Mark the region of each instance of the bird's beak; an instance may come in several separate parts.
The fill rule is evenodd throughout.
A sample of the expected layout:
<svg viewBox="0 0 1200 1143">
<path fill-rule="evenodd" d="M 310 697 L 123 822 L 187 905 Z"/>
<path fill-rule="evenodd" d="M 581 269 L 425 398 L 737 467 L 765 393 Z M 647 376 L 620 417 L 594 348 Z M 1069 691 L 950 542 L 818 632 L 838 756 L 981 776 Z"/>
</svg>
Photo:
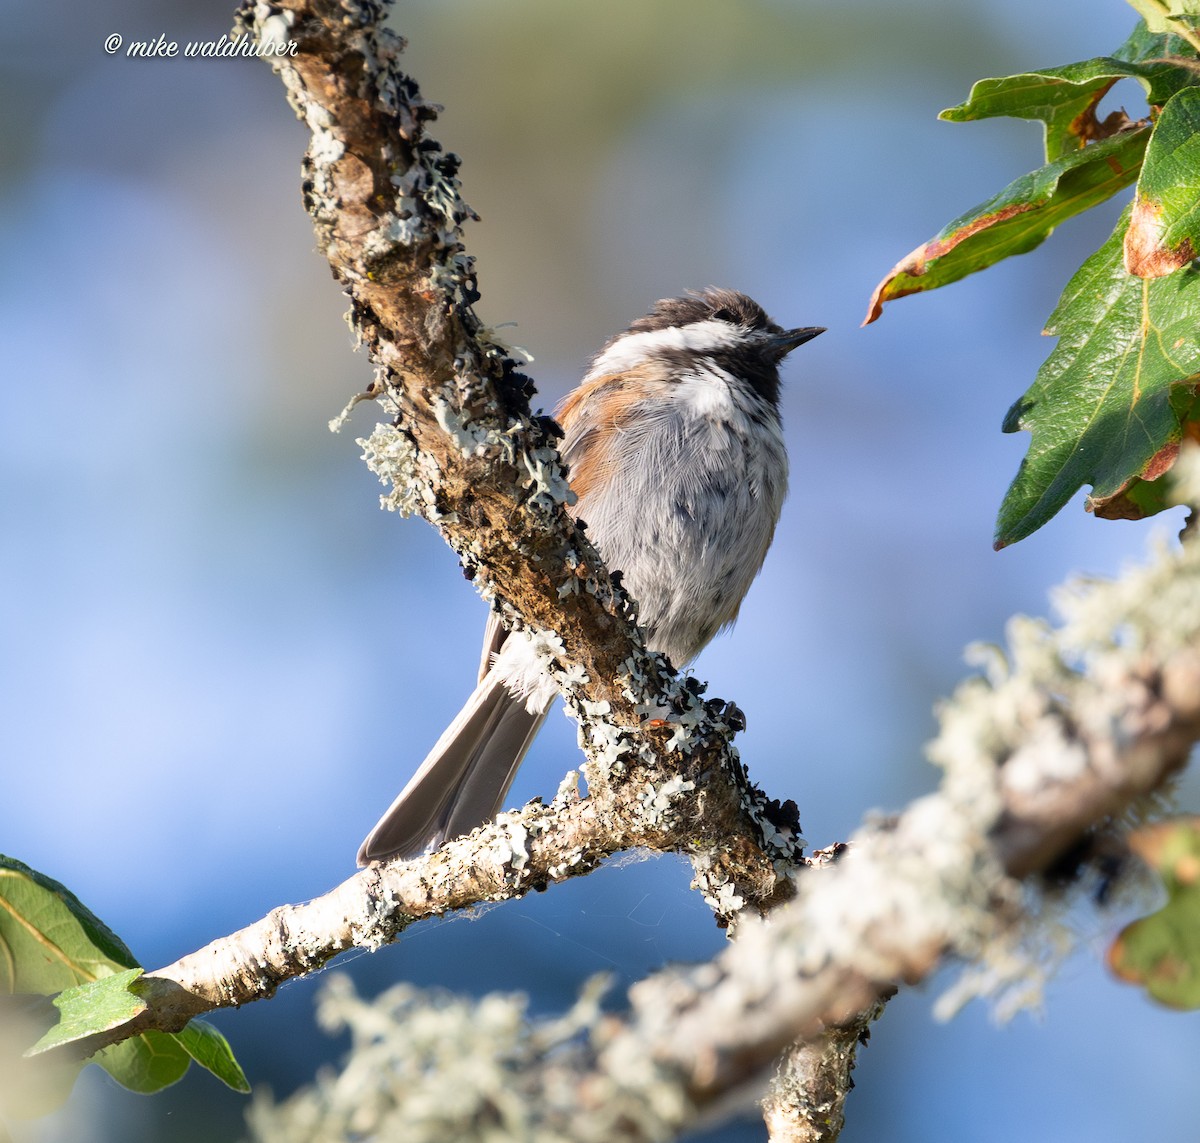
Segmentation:
<svg viewBox="0 0 1200 1143">
<path fill-rule="evenodd" d="M 775 356 L 776 360 L 780 360 L 797 347 L 807 342 L 826 331 L 826 327 L 803 327 L 785 331 L 768 339 L 767 346 Z"/>
</svg>

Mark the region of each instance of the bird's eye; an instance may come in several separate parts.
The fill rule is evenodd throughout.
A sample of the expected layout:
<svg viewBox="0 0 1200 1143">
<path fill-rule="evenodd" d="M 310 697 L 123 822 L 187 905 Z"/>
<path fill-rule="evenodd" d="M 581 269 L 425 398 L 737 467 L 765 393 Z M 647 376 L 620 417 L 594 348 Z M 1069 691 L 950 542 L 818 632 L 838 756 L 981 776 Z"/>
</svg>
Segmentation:
<svg viewBox="0 0 1200 1143">
<path fill-rule="evenodd" d="M 713 319 L 727 322 L 731 324 L 736 324 L 737 320 L 732 311 L 726 308 L 720 308 L 713 312 L 712 317 Z"/>
</svg>

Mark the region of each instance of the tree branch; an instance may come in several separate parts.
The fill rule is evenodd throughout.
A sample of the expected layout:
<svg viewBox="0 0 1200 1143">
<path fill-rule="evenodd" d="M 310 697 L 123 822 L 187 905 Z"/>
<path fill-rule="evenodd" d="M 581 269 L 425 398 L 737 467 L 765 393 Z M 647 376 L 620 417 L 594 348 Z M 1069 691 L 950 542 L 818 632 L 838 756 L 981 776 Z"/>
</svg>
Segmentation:
<svg viewBox="0 0 1200 1143">
<path fill-rule="evenodd" d="M 403 41 L 378 24 L 386 8 L 373 0 L 283 0 L 270 8 L 247 3 L 238 14 L 243 29 L 258 38 L 291 38 L 297 54 L 270 59 L 295 110 L 314 133 L 304 161 L 304 193 L 322 250 L 351 298 L 350 319 L 378 368 L 372 390 L 392 419 L 365 442 L 367 462 L 394 489 L 384 502 L 404 512 L 418 511 L 439 529 L 479 588 L 509 624 L 530 629 L 569 706 L 581 723 L 589 790 L 602 791 L 612 782 L 625 791 L 596 829 L 644 839 L 637 843 L 686 852 L 722 924 L 748 905 L 762 911 L 792 892 L 787 875 L 801 852 L 795 809 L 771 801 L 751 784 L 730 743 L 742 720 L 737 709 L 718 700 L 703 702 L 697 684 L 677 676 L 663 657 L 647 653 L 636 625 L 636 611 L 564 507 L 572 497 L 555 448 L 558 426 L 529 412 L 530 383 L 472 312 L 477 293 L 471 260 L 462 248 L 460 224 L 473 214 L 459 196 L 457 160 L 426 133 L 437 111 L 396 65 Z"/>
<path fill-rule="evenodd" d="M 831 1143 L 838 1139 L 845 1122 L 845 1103 L 853 1084 L 851 1075 L 856 1063 L 858 1046 L 867 1042 L 870 1024 L 882 1014 L 887 997 L 882 997 L 845 1022 L 825 1026 L 820 1036 L 794 1043 L 783 1053 L 763 1104 L 763 1115 L 768 1132 L 769 1143 Z"/>
<path fill-rule="evenodd" d="M 572 1052 L 529 1051 L 502 1074 L 536 1103 L 535 1122 L 549 1137 L 577 1140 L 665 1138 L 762 1083 L 771 1064 L 790 1042 L 856 1019 L 895 986 L 924 979 L 948 957 L 1010 965 L 1028 922 L 1016 876 L 1027 877 L 1048 865 L 1082 831 L 1106 823 L 1155 790 L 1185 763 L 1200 726 L 1200 549 L 1194 545 L 1109 584 L 1099 584 L 1066 600 L 1067 622 L 1058 630 L 1027 620 L 1013 621 L 1011 664 L 994 657 L 990 677 L 966 681 L 941 712 L 941 731 L 929 754 L 947 770 L 939 791 L 914 802 L 895 820 L 862 828 L 840 861 L 802 877 L 798 897 L 762 920 L 744 920 L 728 949 L 705 965 L 661 971 L 632 987 L 625 1014 L 591 1020 L 587 1039 Z M 848 1076 L 847 1029 L 836 1029 L 816 1051 L 822 1082 L 835 1078 L 828 1100 L 811 1080 L 802 1095 L 768 1105 L 780 1138 L 830 1139 L 799 1124 L 795 1108 L 824 1106 L 836 1116 L 837 1071 Z M 276 1126 L 342 1115 L 337 1090 L 321 1085 L 274 1110 Z M 372 1091 L 380 1107 L 408 1098 L 381 1071 Z M 455 1137 L 466 1138 L 481 1124 L 468 1116 L 455 1124 Z M 391 1051 L 403 1054 L 404 1028 L 397 1026 Z"/>
<path fill-rule="evenodd" d="M 971 960 L 1010 958 L 1025 916 L 1014 876 L 1028 876 L 1050 863 L 1066 844 L 1160 787 L 1186 760 L 1200 728 L 1200 546 L 1193 545 L 1115 581 L 1065 599 L 1067 622 L 1058 630 L 1024 619 L 1010 626 L 1011 663 L 993 658 L 990 676 L 968 679 L 941 712 L 942 729 L 929 754 L 947 770 L 939 791 L 912 803 L 898 818 L 861 829 L 844 857 L 802 878 L 798 898 L 775 909 L 767 920 L 744 919 L 732 944 L 709 964 L 661 971 L 631 988 L 625 1015 L 597 1017 L 568 1061 L 535 1055 L 524 1061 L 521 1083 L 536 1088 L 546 1103 L 538 1112 L 566 1139 L 604 1138 L 605 1093 L 622 1084 L 622 1107 L 635 1101 L 650 1119 L 623 1138 L 661 1138 L 762 1083 L 773 1060 L 793 1041 L 856 1018 L 895 986 L 925 978 L 948 956 Z M 177 1027 L 179 997 L 197 1011 L 269 995 L 294 966 L 319 964 L 352 941 L 369 946 L 389 937 L 406 917 L 476 899 L 508 896 L 561 874 L 549 866 L 589 828 L 590 800 L 577 800 L 567 788 L 550 807 L 528 807 L 427 858 L 365 871 L 323 900 L 276 911 L 258 925 L 150 975 L 151 1007 L 140 1027 Z M 571 1115 L 563 1103 L 564 1077 L 571 1077 Z M 821 1049 L 828 1066 L 844 1068 L 845 1056 L 832 1059 Z"/>
</svg>

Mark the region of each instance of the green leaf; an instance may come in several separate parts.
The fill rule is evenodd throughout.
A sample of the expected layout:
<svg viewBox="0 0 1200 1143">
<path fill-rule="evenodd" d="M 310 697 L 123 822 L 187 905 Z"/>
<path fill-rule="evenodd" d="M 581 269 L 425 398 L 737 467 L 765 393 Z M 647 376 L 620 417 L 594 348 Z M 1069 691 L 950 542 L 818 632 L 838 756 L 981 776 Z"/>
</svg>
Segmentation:
<svg viewBox="0 0 1200 1143">
<path fill-rule="evenodd" d="M 94 1060 L 115 1080 L 129 1090 L 142 1094 L 153 1094 L 179 1081 L 187 1071 L 192 1058 L 180 1042 L 179 1035 L 150 1030 L 96 1053 Z"/>
<path fill-rule="evenodd" d="M 1137 830 L 1129 839 L 1130 847 L 1159 874 L 1168 893 L 1168 902 L 1160 911 L 1126 926 L 1108 951 L 1109 968 L 1124 980 L 1142 985 L 1157 1001 L 1180 1009 L 1200 1008 L 1200 818 L 1191 817 L 1167 821 Z"/>
<path fill-rule="evenodd" d="M 1190 87 L 1171 98 L 1163 108 L 1150 141 L 1138 183 L 1131 220 L 1124 241 L 1125 267 L 1129 272 L 1144 277 L 1162 277 L 1192 263 L 1200 249 L 1200 88 Z"/>
<path fill-rule="evenodd" d="M 245 1074 L 234 1056 L 226 1038 L 209 1023 L 200 1019 L 193 1019 L 178 1035 L 179 1042 L 195 1062 L 209 1071 L 233 1090 L 243 1093 L 249 1093 L 251 1089 Z"/>
<path fill-rule="evenodd" d="M 224 1036 L 208 1023 L 195 1019 L 178 1034 L 149 1030 L 98 1052 L 94 1060 L 118 1082 L 133 1091 L 150 1094 L 181 1080 L 193 1059 L 236 1091 L 249 1092 L 249 1085 Z M 147 1006 L 138 993 L 142 969 L 135 969 L 67 990 L 54 999 L 54 1006 L 60 1010 L 60 1021 L 25 1055 L 34 1056 L 124 1025 L 144 1011 Z"/>
<path fill-rule="evenodd" d="M 1194 56 L 1194 51 L 1185 39 L 1178 35 L 1161 29 L 1151 30 L 1145 19 L 1140 19 L 1125 43 L 1113 53 L 1113 57 L 1126 62 L 1162 61 L 1167 57 L 1181 57 Z M 1183 58 L 1175 58 L 1175 63 L 1186 66 Z"/>
<path fill-rule="evenodd" d="M 1122 241 L 1131 211 L 1127 208 L 1111 238 L 1072 276 L 1045 330 L 1060 339 L 1025 396 L 1012 407 L 1002 426 L 1007 433 L 1023 429 L 1033 433 L 1029 450 L 1000 508 L 996 534 L 997 549 L 1025 537 L 1049 520 L 1085 482 L 1093 487 L 1090 507 L 1104 515 L 1136 515 L 1137 498 L 1124 497 L 1135 480 L 1153 481 L 1169 469 L 1177 454 L 1185 409 L 1191 406 L 1191 390 L 1200 371 L 1200 274 L 1189 268 L 1167 278 L 1147 280 L 1128 274 L 1123 265 Z M 1141 494 L 1145 506 L 1153 502 Z"/>
<path fill-rule="evenodd" d="M 136 967 L 138 963 L 124 943 L 64 886 L 16 860 L 0 855 L 0 992 L 46 995 L 121 969 Z"/>
<path fill-rule="evenodd" d="M 137 962 L 126 945 L 64 886 L 15 859 L 0 855 L 0 994 L 5 994 L 0 1051 L 0 1106 L 11 1116 L 25 1118 L 46 1114 L 65 1101 L 85 1061 L 60 1053 L 52 1057 L 22 1058 L 23 1051 L 52 1025 L 56 1011 L 47 997 L 66 988 L 127 969 L 136 969 Z"/>
<path fill-rule="evenodd" d="M 1142 519 L 1178 505 L 1180 501 L 1168 473 L 1178 453 L 1178 445 L 1171 443 L 1152 461 L 1144 475 L 1133 478 L 1127 486 L 1112 495 L 1102 497 L 1094 495 L 1088 498 L 1087 507 L 1098 517 L 1106 519 Z M 1200 439 L 1200 404 L 1193 386 L 1179 385 L 1172 388 L 1170 394 L 1171 407 L 1185 435 L 1194 440 Z"/>
<path fill-rule="evenodd" d="M 1197 81 L 1194 70 L 1176 60 L 1165 59 L 1182 49 L 1176 37 L 1149 34 L 1141 23 L 1132 36 L 1113 56 L 1100 57 L 1063 66 L 998 78 L 983 79 L 975 83 L 966 102 L 943 111 L 939 117 L 953 123 L 1002 116 L 1041 121 L 1045 129 L 1045 159 L 1050 162 L 1094 140 L 1108 136 L 1128 121 L 1122 112 L 1115 112 L 1102 123 L 1096 118 L 1095 107 L 1114 84 L 1123 77 L 1139 80 L 1151 105 L 1161 105 L 1182 88 Z"/>
<path fill-rule="evenodd" d="M 1148 126 L 1123 132 L 1070 153 L 1010 184 L 994 197 L 948 224 L 932 239 L 903 259 L 878 285 L 872 297 L 865 325 L 879 317 L 884 303 L 899 297 L 943 286 L 1013 255 L 1027 252 L 1042 243 L 1060 222 L 1101 202 L 1135 180 L 1150 133 Z"/>
<path fill-rule="evenodd" d="M 0 1028 L 6 1034 L 0 1043 L 0 1106 L 13 1115 L 42 1115 L 64 1101 L 83 1062 L 68 1051 L 53 1051 L 129 1022 L 147 1007 L 138 993 L 142 970 L 126 945 L 64 886 L 17 860 L 0 855 L 0 994 L 17 993 L 6 1003 Z M 97 1052 L 93 1059 L 123 1085 L 135 1091 L 150 1093 L 179 1080 L 194 1060 L 238 1092 L 250 1090 L 225 1038 L 209 1025 L 194 1020 L 180 1033 L 149 1031 Z M 36 1011 L 29 999 L 59 993 Z M 57 1008 L 58 1022 L 51 1024 Z"/>
<path fill-rule="evenodd" d="M 147 1008 L 147 1004 L 130 988 L 144 971 L 139 967 L 84 983 L 65 990 L 54 998 L 53 1003 L 59 1012 L 59 1020 L 25 1055 L 32 1056 L 127 1024 Z"/>
<path fill-rule="evenodd" d="M 1103 58 L 1064 68 L 979 80 L 973 86 L 966 102 L 941 111 L 939 118 L 953 123 L 1003 116 L 1043 121 L 1045 156 L 1047 163 L 1082 146 L 1101 130 L 1093 110 L 1117 79 Z"/>
</svg>

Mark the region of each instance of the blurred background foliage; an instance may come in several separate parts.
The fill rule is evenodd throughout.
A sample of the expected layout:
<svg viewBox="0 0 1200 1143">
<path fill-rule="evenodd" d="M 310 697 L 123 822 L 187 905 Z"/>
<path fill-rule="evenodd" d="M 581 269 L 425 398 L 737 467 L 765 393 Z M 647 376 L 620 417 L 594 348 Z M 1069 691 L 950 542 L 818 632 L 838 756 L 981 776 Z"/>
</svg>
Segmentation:
<svg viewBox="0 0 1200 1143">
<path fill-rule="evenodd" d="M 103 54 L 103 38 L 217 39 L 232 23 L 226 2 L 123 0 L 64 11 L 32 0 L 7 0 L 0 56 L 0 316 L 5 412 L 0 421 L 3 529 L 0 848 L 67 884 L 153 966 L 255 919 L 278 902 L 314 897 L 352 872 L 356 844 L 469 692 L 485 611 L 430 528 L 383 514 L 353 440 L 373 423 L 365 406 L 338 438 L 324 425 L 369 378 L 299 201 L 299 160 L 306 140 L 267 65 L 251 60 L 134 60 Z M 1037 335 L 1071 269 L 1104 239 L 1121 203 L 1068 224 L 1039 250 L 933 296 L 899 303 L 871 330 L 857 328 L 875 280 L 946 221 L 1040 160 L 1037 124 L 938 124 L 935 113 L 965 97 L 972 79 L 1104 54 L 1125 39 L 1135 16 L 1120 0 L 978 1 L 649 0 L 409 0 L 394 15 L 425 96 L 447 106 L 436 134 L 464 157 L 464 193 L 483 218 L 467 232 L 480 269 L 482 316 L 529 352 L 547 410 L 577 380 L 591 351 L 658 297 L 713 283 L 749 291 L 783 323 L 831 327 L 788 363 L 784 411 L 795 475 L 778 539 L 734 633 L 706 650 L 695 671 L 748 712 L 742 753 L 767 791 L 797 800 L 814 846 L 846 837 L 866 811 L 896 807 L 937 780 L 921 754 L 936 700 L 961 676 L 960 648 L 973 639 L 999 640 L 1009 613 L 1047 611 L 1046 590 L 1072 572 L 1110 573 L 1180 522 L 1097 523 L 1074 505 L 1038 535 L 997 556 L 989 547 L 995 509 L 1027 443 L 998 429 L 1050 346 Z M 929 1014 L 938 985 L 899 997 L 861 1058 L 845 1142 L 1142 1139 L 1150 1106 L 1161 1143 L 1195 1138 L 1197 1017 L 1165 1014 L 1107 978 L 1088 945 L 1119 921 L 1082 923 L 1086 945 L 1050 987 L 1045 1015 L 996 1029 L 980 1006 L 941 1026 Z M 466 992 L 526 988 L 536 1012 L 560 1010 L 596 970 L 625 984 L 666 961 L 707 957 L 722 944 L 680 861 L 630 859 L 526 901 L 416 928 L 395 946 L 344 965 L 367 994 L 400 977 Z M 235 1140 L 245 1102 L 202 1074 L 149 1101 L 123 1092 L 89 1068 L 62 1114 L 16 1129 L 18 1142 Z M 254 1082 L 285 1095 L 346 1046 L 316 1031 L 308 980 L 265 1003 L 217 1017 Z M 551 793 L 578 757 L 571 724 L 552 717 L 517 782 L 513 802 Z M 731 1143 L 763 1137 L 753 1110 L 699 1138 Z M 1138 113 L 1139 88 L 1128 83 L 1109 99 Z"/>
</svg>

